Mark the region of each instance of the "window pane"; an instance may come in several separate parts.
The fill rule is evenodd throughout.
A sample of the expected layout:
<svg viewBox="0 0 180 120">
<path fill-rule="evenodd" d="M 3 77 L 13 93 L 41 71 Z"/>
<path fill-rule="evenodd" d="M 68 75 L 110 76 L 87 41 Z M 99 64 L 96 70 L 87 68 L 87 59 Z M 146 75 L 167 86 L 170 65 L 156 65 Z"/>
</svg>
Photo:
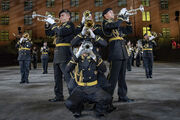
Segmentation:
<svg viewBox="0 0 180 120">
<path fill-rule="evenodd" d="M 70 5 L 71 3 L 71 7 L 79 6 L 79 0 L 71 0 Z"/>
<path fill-rule="evenodd" d="M 74 22 L 78 22 L 79 20 L 79 13 L 77 12 L 71 12 L 71 21 Z"/>
<path fill-rule="evenodd" d="M 147 21 L 150 21 L 150 12 L 146 12 L 147 17 Z"/>
<path fill-rule="evenodd" d="M 103 0 L 95 0 L 95 6 L 102 6 L 103 4 Z"/>
<path fill-rule="evenodd" d="M 3 15 L 5 16 L 1 16 L 1 24 L 4 25 L 8 25 L 9 23 L 9 16 L 7 15 Z"/>
<path fill-rule="evenodd" d="M 150 0 L 142 0 L 142 5 L 145 6 L 149 6 L 150 2 Z"/>
<path fill-rule="evenodd" d="M 146 32 L 148 35 L 152 35 L 151 34 L 150 30 L 149 32 L 150 28 L 150 27 L 143 27 L 143 37 Z"/>
<path fill-rule="evenodd" d="M 168 9 L 168 0 L 160 0 L 161 8 L 162 9 Z"/>
<path fill-rule="evenodd" d="M 9 32 L 7 31 L 3 31 L 3 29 L 0 33 L 0 40 L 2 41 L 9 40 Z"/>
<path fill-rule="evenodd" d="M 24 4 L 24 10 L 32 10 L 32 0 L 26 0 Z"/>
<path fill-rule="evenodd" d="M 56 0 L 46 0 L 46 6 L 47 8 L 52 7 L 54 7 L 55 1 Z"/>
<path fill-rule="evenodd" d="M 125 0 L 118 0 L 118 5 L 121 6 L 126 6 L 127 5 L 127 1 Z"/>
<path fill-rule="evenodd" d="M 32 15 L 25 15 L 24 18 L 24 24 L 27 25 L 31 25 L 32 23 Z"/>
<path fill-rule="evenodd" d="M 102 12 L 95 12 L 95 22 L 102 22 L 103 21 Z"/>
<path fill-rule="evenodd" d="M 8 0 L 2 0 L 1 5 L 1 9 L 4 11 L 9 10 L 10 6 L 10 1 Z"/>
</svg>

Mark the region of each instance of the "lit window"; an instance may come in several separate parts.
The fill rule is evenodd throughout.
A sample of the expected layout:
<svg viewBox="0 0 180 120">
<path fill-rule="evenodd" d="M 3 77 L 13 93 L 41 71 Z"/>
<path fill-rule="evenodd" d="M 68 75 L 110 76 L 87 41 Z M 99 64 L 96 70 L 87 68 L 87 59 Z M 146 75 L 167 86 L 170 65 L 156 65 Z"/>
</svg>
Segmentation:
<svg viewBox="0 0 180 120">
<path fill-rule="evenodd" d="M 146 32 L 148 35 L 152 35 L 151 34 L 150 30 L 149 32 L 150 28 L 150 27 L 143 27 L 143 37 Z"/>
<path fill-rule="evenodd" d="M 4 11 L 9 10 L 10 6 L 10 1 L 8 0 L 2 0 L 1 5 L 1 9 Z"/>
<path fill-rule="evenodd" d="M 142 0 L 142 5 L 145 6 L 149 6 L 150 4 L 150 0 Z"/>
<path fill-rule="evenodd" d="M 142 21 L 150 21 L 150 12 L 148 10 L 147 12 L 143 12 L 142 15 Z"/>
<path fill-rule="evenodd" d="M 169 15 L 167 14 L 161 14 L 161 22 L 164 23 L 169 23 Z"/>
<path fill-rule="evenodd" d="M 102 6 L 103 4 L 103 0 L 95 0 L 95 6 Z"/>
<path fill-rule="evenodd" d="M 2 30 L 1 32 L 0 30 L 0 40 L 3 41 L 9 40 L 9 32 L 7 31 Z"/>
<path fill-rule="evenodd" d="M 27 25 L 31 25 L 32 23 L 32 15 L 25 15 L 24 18 L 24 24 Z"/>
<path fill-rule="evenodd" d="M 170 37 L 170 29 L 168 28 L 162 28 L 163 37 Z"/>
<path fill-rule="evenodd" d="M 9 16 L 7 15 L 3 15 L 5 16 L 1 16 L 1 24 L 4 25 L 8 25 L 9 23 Z"/>
<path fill-rule="evenodd" d="M 24 32 L 29 34 L 31 39 L 32 37 L 32 30 L 24 30 Z"/>
<path fill-rule="evenodd" d="M 71 3 L 71 7 L 74 7 L 77 6 L 75 7 L 79 6 L 79 0 L 71 0 L 70 5 Z"/>
<path fill-rule="evenodd" d="M 79 13 L 77 12 L 71 12 L 71 21 L 74 22 L 78 22 L 79 20 Z"/>
<path fill-rule="evenodd" d="M 168 0 L 160 0 L 161 9 L 168 9 Z"/>
<path fill-rule="evenodd" d="M 55 0 L 46 0 L 46 6 L 47 8 L 54 7 L 55 4 Z"/>
<path fill-rule="evenodd" d="M 95 22 L 102 22 L 103 21 L 102 12 L 95 12 Z"/>
<path fill-rule="evenodd" d="M 125 0 L 118 0 L 118 6 L 126 6 L 127 5 L 127 1 Z"/>
<path fill-rule="evenodd" d="M 24 3 L 24 8 L 25 12 L 27 10 L 32 10 L 32 0 L 26 0 Z"/>
</svg>

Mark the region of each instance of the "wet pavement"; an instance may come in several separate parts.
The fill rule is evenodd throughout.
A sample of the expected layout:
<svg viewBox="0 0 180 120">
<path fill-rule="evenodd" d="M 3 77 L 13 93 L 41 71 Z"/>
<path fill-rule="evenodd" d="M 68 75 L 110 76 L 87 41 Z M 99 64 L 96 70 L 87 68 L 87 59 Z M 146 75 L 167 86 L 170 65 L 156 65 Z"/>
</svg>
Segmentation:
<svg viewBox="0 0 180 120">
<path fill-rule="evenodd" d="M 180 120 L 180 63 L 157 63 L 157 61 L 154 65 L 154 70 L 153 79 L 146 79 L 144 73 L 144 69 L 142 68 L 133 67 L 131 72 L 127 72 L 128 96 L 136 101 L 132 103 L 118 103 L 117 89 L 114 94 L 114 100 L 113 104 L 118 108 L 116 110 L 102 118 L 96 118 L 93 111 L 83 111 L 82 116 L 79 120 L 96 120 L 100 119 L 105 120 Z M 38 69 L 34 70 L 34 69 L 31 70 L 29 79 L 30 83 L 28 84 L 19 84 L 20 80 L 19 68 L 18 66 L 6 67 L 1 67 L 0 70 L 0 120 L 71 120 L 75 119 L 72 115 L 72 113 L 66 109 L 63 102 L 53 103 L 48 102 L 48 98 L 49 99 L 54 97 L 53 88 L 54 87 L 53 70 L 52 64 L 49 65 L 49 69 L 48 74 L 42 74 L 42 69 L 39 63 Z M 64 83 L 64 95 L 66 99 L 68 96 L 66 85 Z"/>
</svg>

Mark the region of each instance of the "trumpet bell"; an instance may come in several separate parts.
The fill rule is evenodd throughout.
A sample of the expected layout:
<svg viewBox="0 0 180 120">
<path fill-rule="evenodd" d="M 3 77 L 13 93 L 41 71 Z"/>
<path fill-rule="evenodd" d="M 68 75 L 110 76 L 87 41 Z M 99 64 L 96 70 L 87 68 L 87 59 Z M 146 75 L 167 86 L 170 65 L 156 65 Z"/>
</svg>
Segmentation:
<svg viewBox="0 0 180 120">
<path fill-rule="evenodd" d="M 144 8 L 143 5 L 140 5 L 139 10 L 142 12 L 144 12 Z"/>
</svg>

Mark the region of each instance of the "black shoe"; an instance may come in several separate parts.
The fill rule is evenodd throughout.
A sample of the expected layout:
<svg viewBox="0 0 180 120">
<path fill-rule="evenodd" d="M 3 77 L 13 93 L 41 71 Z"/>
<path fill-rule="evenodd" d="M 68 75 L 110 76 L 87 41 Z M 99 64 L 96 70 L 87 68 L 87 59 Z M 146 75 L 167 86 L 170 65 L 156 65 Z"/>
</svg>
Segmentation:
<svg viewBox="0 0 180 120">
<path fill-rule="evenodd" d="M 58 99 L 55 98 L 47 100 L 50 102 L 57 102 L 64 101 L 63 97 L 62 99 Z"/>
<path fill-rule="evenodd" d="M 118 102 L 134 102 L 134 99 L 124 98 L 119 98 Z"/>
<path fill-rule="evenodd" d="M 76 112 L 72 115 L 76 118 L 79 118 L 81 116 L 81 112 Z"/>
<path fill-rule="evenodd" d="M 44 74 L 45 74 L 45 72 L 41 73 Z"/>
<path fill-rule="evenodd" d="M 30 81 L 25 82 L 28 84 L 29 82 Z"/>
<path fill-rule="evenodd" d="M 19 83 L 22 84 L 26 82 L 22 81 Z"/>
<path fill-rule="evenodd" d="M 96 117 L 99 118 L 106 116 L 102 113 L 96 112 Z"/>
<path fill-rule="evenodd" d="M 148 77 L 151 78 L 152 78 L 152 76 Z"/>
</svg>

